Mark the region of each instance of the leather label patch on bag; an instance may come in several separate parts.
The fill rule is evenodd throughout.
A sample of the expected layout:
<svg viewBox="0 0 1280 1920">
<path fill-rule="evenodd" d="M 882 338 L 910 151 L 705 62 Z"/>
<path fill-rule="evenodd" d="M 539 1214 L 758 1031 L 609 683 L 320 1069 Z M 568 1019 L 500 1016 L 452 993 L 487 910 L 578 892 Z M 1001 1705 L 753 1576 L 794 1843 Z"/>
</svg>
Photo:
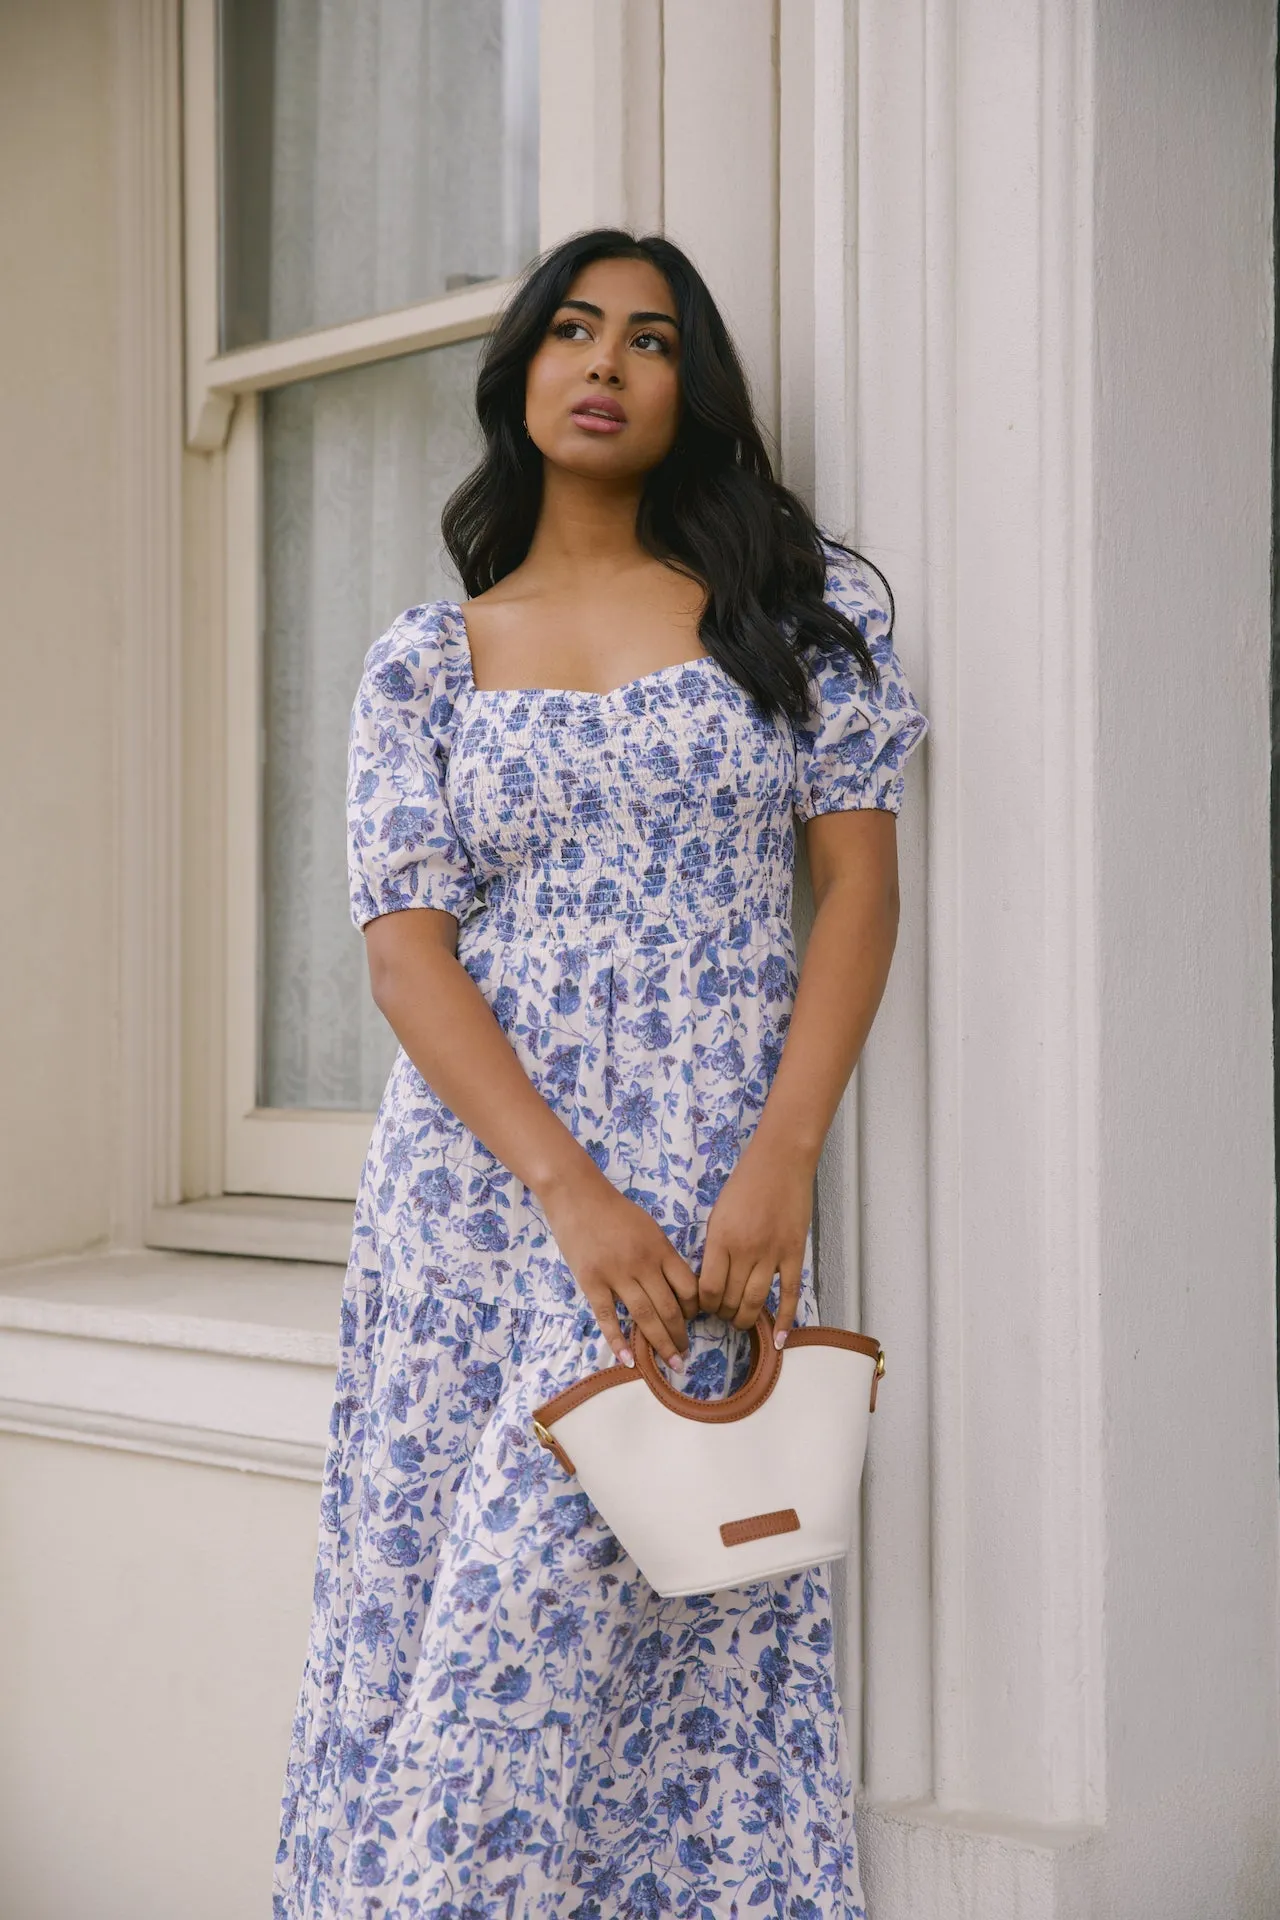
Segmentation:
<svg viewBox="0 0 1280 1920">
<path fill-rule="evenodd" d="M 799 1530 L 800 1524 L 796 1509 L 786 1509 L 722 1524 L 719 1529 L 723 1544 L 730 1547 L 771 1536 Z"/>
</svg>

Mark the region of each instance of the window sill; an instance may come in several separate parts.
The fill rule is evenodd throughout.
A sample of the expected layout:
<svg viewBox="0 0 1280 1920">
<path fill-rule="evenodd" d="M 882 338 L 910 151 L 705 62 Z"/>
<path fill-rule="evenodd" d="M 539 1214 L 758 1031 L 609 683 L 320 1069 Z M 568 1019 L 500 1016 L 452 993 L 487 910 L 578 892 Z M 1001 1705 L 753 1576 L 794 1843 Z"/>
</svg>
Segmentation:
<svg viewBox="0 0 1280 1920">
<path fill-rule="evenodd" d="M 0 1430 L 308 1480 L 320 1477 L 334 1387 L 341 1274 L 330 1265 L 149 1251 L 97 1253 L 0 1268 Z"/>
<path fill-rule="evenodd" d="M 153 1209 L 148 1220 L 147 1243 L 150 1248 L 253 1258 L 331 1264 L 345 1267 L 350 1249 L 353 1209 L 351 1202 L 247 1195 L 228 1195 Z"/>
</svg>

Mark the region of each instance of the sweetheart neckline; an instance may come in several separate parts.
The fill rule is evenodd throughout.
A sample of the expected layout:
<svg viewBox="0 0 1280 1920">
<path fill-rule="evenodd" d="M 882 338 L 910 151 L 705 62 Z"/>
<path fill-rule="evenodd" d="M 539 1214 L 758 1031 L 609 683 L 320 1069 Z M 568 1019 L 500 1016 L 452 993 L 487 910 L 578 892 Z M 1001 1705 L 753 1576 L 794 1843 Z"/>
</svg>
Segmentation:
<svg viewBox="0 0 1280 1920">
<path fill-rule="evenodd" d="M 601 700 L 613 699 L 633 689 L 671 674 L 683 672 L 707 663 L 718 664 L 709 652 L 651 670 L 606 690 L 567 687 L 533 686 L 483 688 L 476 685 L 466 620 L 461 604 L 447 599 L 442 604 L 456 617 L 469 690 L 474 695 L 484 697 L 495 695 L 538 696 Z"/>
</svg>

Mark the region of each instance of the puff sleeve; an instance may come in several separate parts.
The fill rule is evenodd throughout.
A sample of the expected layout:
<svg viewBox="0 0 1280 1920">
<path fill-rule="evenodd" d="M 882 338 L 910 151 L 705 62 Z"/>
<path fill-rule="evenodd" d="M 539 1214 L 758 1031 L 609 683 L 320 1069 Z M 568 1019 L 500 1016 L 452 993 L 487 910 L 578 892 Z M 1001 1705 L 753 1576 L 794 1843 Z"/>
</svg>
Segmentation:
<svg viewBox="0 0 1280 1920">
<path fill-rule="evenodd" d="M 891 642 L 892 613 L 885 587 L 873 570 L 855 557 L 829 551 L 825 600 L 852 619 L 865 638 L 880 675 L 878 687 L 870 685 L 854 660 L 823 655 L 811 665 L 811 712 L 805 724 L 795 724 L 796 766 L 794 809 L 801 821 L 822 813 L 867 808 L 898 812 L 903 798 L 902 768 L 927 731 L 927 721 L 914 700 Z"/>
<path fill-rule="evenodd" d="M 462 919 L 476 897 L 475 877 L 450 813 L 445 784 L 455 688 L 442 650 L 440 610 L 429 607 L 412 609 L 394 622 L 367 654 L 352 713 L 348 757 L 348 860 L 352 919 L 358 928 L 380 915 L 415 907 L 437 908 Z"/>
</svg>

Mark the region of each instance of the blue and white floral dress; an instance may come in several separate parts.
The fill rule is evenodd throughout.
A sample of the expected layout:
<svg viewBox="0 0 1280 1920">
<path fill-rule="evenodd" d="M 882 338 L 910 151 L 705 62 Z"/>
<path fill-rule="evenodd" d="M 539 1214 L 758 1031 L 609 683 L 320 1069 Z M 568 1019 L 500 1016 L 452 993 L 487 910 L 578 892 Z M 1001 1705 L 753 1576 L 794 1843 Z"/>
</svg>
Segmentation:
<svg viewBox="0 0 1280 1920">
<path fill-rule="evenodd" d="M 323 1494 L 312 1631 L 294 1727 L 276 1872 L 276 1920 L 730 1920 L 846 1920 L 863 1913 L 845 1740 L 834 1677 L 830 1602 L 820 1571 L 694 1598 L 656 1597 L 576 1484 L 532 1436 L 530 1411 L 576 1377 L 612 1360 L 532 1194 L 445 1108 L 401 1051 L 393 1067 L 362 1176 L 342 1310 L 340 1360 Z M 851 615 L 869 640 L 881 677 L 873 691 L 850 657 L 815 666 L 812 725 L 767 719 L 712 658 L 661 669 L 607 692 L 475 689 L 462 610 L 446 600 L 406 611 L 369 652 L 353 715 L 350 760 L 350 855 L 354 920 L 426 906 L 458 917 L 458 952 L 535 1085 L 616 1185 L 647 1209 L 696 1268 L 714 1198 L 757 1122 L 781 1051 L 797 977 L 791 922 L 795 814 L 901 805 L 903 764 L 926 727 L 893 654 L 883 590 L 869 568 L 831 551 L 826 598 Z M 746 1338 L 704 1320 L 694 1326 L 684 1383 L 703 1395 L 725 1391 Z M 799 1320 L 815 1318 L 811 1257 L 806 1257 Z"/>
</svg>

